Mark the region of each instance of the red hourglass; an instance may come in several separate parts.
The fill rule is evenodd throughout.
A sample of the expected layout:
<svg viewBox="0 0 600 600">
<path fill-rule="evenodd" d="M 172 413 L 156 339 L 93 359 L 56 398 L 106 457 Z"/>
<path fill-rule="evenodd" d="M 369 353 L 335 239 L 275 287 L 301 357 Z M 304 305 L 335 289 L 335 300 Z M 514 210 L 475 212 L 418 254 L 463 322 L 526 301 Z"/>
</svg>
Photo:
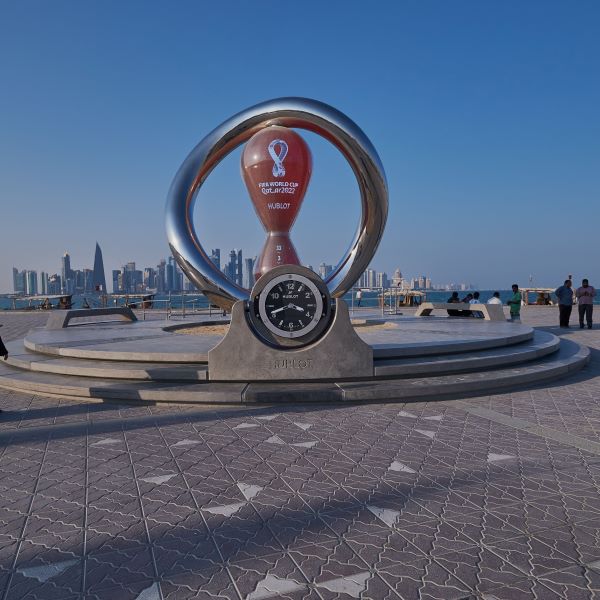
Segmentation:
<svg viewBox="0 0 600 600">
<path fill-rule="evenodd" d="M 255 279 L 275 267 L 284 264 L 301 264 L 289 235 L 302 203 L 312 171 L 312 159 L 310 151 L 306 143 L 300 135 L 291 129 L 279 126 L 270 126 L 253 135 L 246 144 L 241 157 L 241 168 L 243 178 L 258 216 L 269 235 L 255 266 Z"/>
</svg>

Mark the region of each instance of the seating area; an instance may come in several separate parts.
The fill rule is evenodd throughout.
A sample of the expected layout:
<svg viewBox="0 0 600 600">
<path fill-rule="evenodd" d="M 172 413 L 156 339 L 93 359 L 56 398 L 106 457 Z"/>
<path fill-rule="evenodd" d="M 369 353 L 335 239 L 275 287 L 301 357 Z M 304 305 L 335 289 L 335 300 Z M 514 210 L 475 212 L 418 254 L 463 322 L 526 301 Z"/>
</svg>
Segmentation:
<svg viewBox="0 0 600 600">
<path fill-rule="evenodd" d="M 123 320 L 136 321 L 138 320 L 132 309 L 128 307 L 109 307 L 107 308 L 81 309 L 76 309 L 54 312 L 50 314 L 46 325 L 46 329 L 60 329 L 68 327 L 69 323 L 72 319 L 76 319 L 89 317 L 93 318 L 103 316 L 115 315 Z"/>
<path fill-rule="evenodd" d="M 478 312 L 482 314 L 484 319 L 490 321 L 506 321 L 502 304 L 488 304 L 480 303 L 476 304 L 460 303 L 430 302 L 424 302 L 416 311 L 415 316 L 431 316 L 434 310 L 453 311 L 467 311 Z M 462 316 L 458 318 L 464 318 Z"/>
</svg>

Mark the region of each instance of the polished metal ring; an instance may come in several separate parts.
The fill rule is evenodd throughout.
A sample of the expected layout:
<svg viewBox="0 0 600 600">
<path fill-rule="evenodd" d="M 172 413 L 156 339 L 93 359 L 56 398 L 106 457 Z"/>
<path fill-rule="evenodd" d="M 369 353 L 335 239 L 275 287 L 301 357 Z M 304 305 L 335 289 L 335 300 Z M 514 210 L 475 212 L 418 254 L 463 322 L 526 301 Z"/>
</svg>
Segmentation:
<svg viewBox="0 0 600 600">
<path fill-rule="evenodd" d="M 362 213 L 353 241 L 339 262 L 325 280 L 332 297 L 341 297 L 352 287 L 371 262 L 383 234 L 388 212 L 388 193 L 385 173 L 377 152 L 365 134 L 352 120 L 336 109 L 319 101 L 302 98 L 289 97 L 267 101 L 247 109 L 230 118 L 207 135 L 190 153 L 177 172 L 169 190 L 166 207 L 166 231 L 171 252 L 190 281 L 214 303 L 224 309 L 229 309 L 237 300 L 248 300 L 250 290 L 237 285 L 216 267 L 200 243 L 193 224 L 193 208 L 198 191 L 212 170 L 231 152 L 260 130 L 273 125 L 303 129 L 314 132 L 331 142 L 345 156 L 355 175 L 360 189 Z"/>
</svg>

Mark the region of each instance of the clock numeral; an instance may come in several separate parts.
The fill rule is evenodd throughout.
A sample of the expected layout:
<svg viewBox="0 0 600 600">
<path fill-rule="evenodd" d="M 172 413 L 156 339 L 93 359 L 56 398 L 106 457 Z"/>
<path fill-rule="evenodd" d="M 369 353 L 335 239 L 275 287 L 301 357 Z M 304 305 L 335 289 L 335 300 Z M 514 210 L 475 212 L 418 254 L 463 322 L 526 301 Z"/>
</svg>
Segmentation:
<svg viewBox="0 0 600 600">
<path fill-rule="evenodd" d="M 275 292 L 274 292 L 270 294 L 270 295 L 273 300 L 275 300 L 279 299 L 279 293 Z"/>
</svg>

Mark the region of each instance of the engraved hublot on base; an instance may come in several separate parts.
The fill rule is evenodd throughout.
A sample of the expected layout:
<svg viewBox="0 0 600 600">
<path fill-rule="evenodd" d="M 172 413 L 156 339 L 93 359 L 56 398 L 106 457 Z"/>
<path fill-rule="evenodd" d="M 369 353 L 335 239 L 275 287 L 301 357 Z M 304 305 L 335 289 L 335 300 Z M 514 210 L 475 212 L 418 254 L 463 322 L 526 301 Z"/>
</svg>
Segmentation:
<svg viewBox="0 0 600 600">
<path fill-rule="evenodd" d="M 240 301 L 234 304 L 230 328 L 224 339 L 208 353 L 209 379 L 230 381 L 269 380 L 347 379 L 373 376 L 373 352 L 371 347 L 360 339 L 352 327 L 346 303 L 338 298 L 332 305 L 328 291 L 320 277 L 307 268 L 291 265 L 283 265 L 265 273 L 255 285 L 248 302 Z"/>
</svg>

